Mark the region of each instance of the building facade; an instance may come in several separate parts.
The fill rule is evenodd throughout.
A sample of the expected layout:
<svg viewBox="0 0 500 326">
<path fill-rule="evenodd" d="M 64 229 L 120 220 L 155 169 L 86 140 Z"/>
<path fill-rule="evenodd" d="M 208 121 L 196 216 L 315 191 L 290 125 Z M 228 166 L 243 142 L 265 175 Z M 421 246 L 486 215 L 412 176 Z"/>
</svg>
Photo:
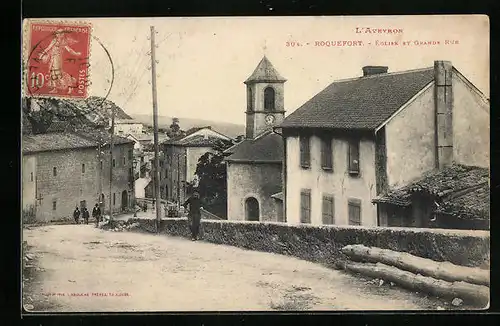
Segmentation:
<svg viewBox="0 0 500 326">
<path fill-rule="evenodd" d="M 100 201 L 104 211 L 109 212 L 110 203 L 114 212 L 127 211 L 132 205 L 135 199 L 134 190 L 132 160 L 133 142 L 116 136 L 112 162 L 107 154 L 99 157 L 99 147 L 103 153 L 109 153 L 109 147 L 100 148 L 98 142 L 87 135 L 65 132 L 63 133 L 50 133 L 34 135 L 23 135 L 22 198 L 24 214 L 30 212 L 39 221 L 47 221 L 71 218 L 75 207 L 87 207 L 90 211 L 94 205 Z M 111 164 L 113 177 L 110 185 Z M 111 202 L 109 200 L 111 186 Z"/>
<path fill-rule="evenodd" d="M 209 152 L 214 152 L 214 147 L 221 141 L 233 142 L 231 138 L 214 130 L 209 126 L 199 127 L 188 129 L 183 136 L 171 139 L 163 142 L 163 156 L 161 166 L 160 189 L 163 198 L 176 203 L 182 203 L 187 199 L 189 187 L 192 186 L 196 187 L 198 180 L 196 174 L 196 170 L 200 157 Z"/>
<path fill-rule="evenodd" d="M 284 105 L 284 84 L 286 80 L 277 71 L 265 56 L 260 62 L 250 77 L 244 82 L 247 88 L 246 131 L 245 139 L 227 150 L 226 152 L 229 156 L 225 159 L 227 166 L 227 215 L 229 220 L 270 221 L 284 221 L 282 197 L 278 194 L 282 191 L 282 177 L 283 141 L 280 135 L 273 132 L 272 128 L 283 121 L 285 112 Z"/>
<path fill-rule="evenodd" d="M 376 226 L 385 224 L 372 200 L 394 188 L 408 183 L 430 170 L 443 168 L 453 163 L 485 167 L 489 166 L 489 101 L 448 61 L 436 61 L 431 68 L 392 73 L 387 73 L 387 67 L 371 66 L 363 67 L 363 77 L 334 82 L 285 119 L 280 127 L 285 141 L 285 167 L 284 184 L 285 212 L 288 223 L 298 223 L 355 225 Z"/>
<path fill-rule="evenodd" d="M 114 128 L 115 132 L 116 135 L 125 136 L 129 134 L 142 134 L 143 132 L 143 124 L 132 119 L 116 119 Z"/>
</svg>

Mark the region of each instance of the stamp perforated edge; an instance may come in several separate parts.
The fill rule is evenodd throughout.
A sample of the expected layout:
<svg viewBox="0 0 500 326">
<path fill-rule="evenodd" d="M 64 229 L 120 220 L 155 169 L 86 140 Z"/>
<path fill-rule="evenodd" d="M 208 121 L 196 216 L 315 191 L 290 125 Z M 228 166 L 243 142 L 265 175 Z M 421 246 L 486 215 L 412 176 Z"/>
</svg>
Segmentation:
<svg viewBox="0 0 500 326">
<path fill-rule="evenodd" d="M 94 32 L 93 24 L 87 21 L 55 19 L 31 19 L 26 18 L 23 22 L 22 41 L 22 72 L 21 91 L 22 97 L 35 98 L 65 99 L 76 100 L 85 100 L 90 97 L 92 84 L 90 78 L 91 74 L 92 40 Z M 86 96 L 84 97 L 75 97 L 60 95 L 54 96 L 42 94 L 31 94 L 27 89 L 26 79 L 28 74 L 29 62 L 28 64 L 31 48 L 30 49 L 31 41 L 31 33 L 30 33 L 32 24 L 38 24 L 36 23 L 58 25 L 67 25 L 84 26 L 89 28 L 89 35 L 87 47 L 88 47 L 89 66 L 87 68 L 87 76 L 88 82 Z"/>
</svg>

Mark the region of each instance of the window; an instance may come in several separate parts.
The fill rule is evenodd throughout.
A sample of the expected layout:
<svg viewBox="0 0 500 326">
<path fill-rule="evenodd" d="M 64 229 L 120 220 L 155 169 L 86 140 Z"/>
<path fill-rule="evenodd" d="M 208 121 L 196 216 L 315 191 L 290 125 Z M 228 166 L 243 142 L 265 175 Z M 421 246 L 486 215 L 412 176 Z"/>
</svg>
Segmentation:
<svg viewBox="0 0 500 326">
<path fill-rule="evenodd" d="M 33 172 L 31 172 L 30 175 L 30 181 L 33 181 Z"/>
<path fill-rule="evenodd" d="M 349 199 L 348 202 L 348 219 L 349 225 L 361 225 L 361 200 L 357 199 Z"/>
<path fill-rule="evenodd" d="M 251 88 L 249 86 L 247 89 L 247 109 L 248 111 L 252 111 L 253 103 L 253 93 Z"/>
<path fill-rule="evenodd" d="M 141 159 L 141 163 L 144 163 L 144 157 L 142 155 Z"/>
<path fill-rule="evenodd" d="M 53 176 L 57 176 L 57 168 L 55 167 L 53 167 Z"/>
<path fill-rule="evenodd" d="M 113 193 L 113 205 L 115 205 L 116 201 L 116 195 L 117 194 Z"/>
<path fill-rule="evenodd" d="M 82 164 L 82 173 L 85 173 L 85 164 Z"/>
<path fill-rule="evenodd" d="M 124 167 L 126 164 L 126 160 L 125 155 L 122 160 L 123 162 Z"/>
<path fill-rule="evenodd" d="M 264 91 L 264 109 L 267 110 L 271 111 L 275 109 L 275 92 L 273 88 L 271 87 L 267 87 Z"/>
<path fill-rule="evenodd" d="M 52 205 L 52 209 L 55 211 L 57 208 L 57 201 L 55 200 L 53 200 Z"/>
<path fill-rule="evenodd" d="M 301 191 L 301 199 L 300 203 L 301 207 L 301 218 L 300 216 L 301 223 L 311 223 L 311 193 L 309 189 L 305 189 Z"/>
<path fill-rule="evenodd" d="M 348 167 L 349 171 L 347 171 L 351 174 L 359 174 L 359 141 L 357 140 L 353 140 L 349 141 L 349 152 L 348 154 L 349 158 Z"/>
<path fill-rule="evenodd" d="M 331 170 L 333 169 L 332 148 L 332 139 L 328 137 L 325 137 L 321 139 L 321 164 L 323 169 L 327 170 Z"/>
<path fill-rule="evenodd" d="M 113 159 L 112 162 L 112 166 L 115 167 L 116 165 L 115 159 Z"/>
<path fill-rule="evenodd" d="M 334 224 L 334 200 L 333 196 L 329 195 L 324 195 L 323 197 L 322 212 L 322 223 L 325 224 Z"/>
<path fill-rule="evenodd" d="M 103 167 L 103 161 L 100 161 L 100 168 L 102 171 Z"/>
<path fill-rule="evenodd" d="M 133 151 L 131 148 L 128 152 L 128 157 L 131 162 L 133 159 Z"/>
<path fill-rule="evenodd" d="M 310 166 L 310 141 L 309 137 L 304 136 L 300 136 L 300 161 L 301 167 L 305 168 L 309 168 Z"/>
</svg>

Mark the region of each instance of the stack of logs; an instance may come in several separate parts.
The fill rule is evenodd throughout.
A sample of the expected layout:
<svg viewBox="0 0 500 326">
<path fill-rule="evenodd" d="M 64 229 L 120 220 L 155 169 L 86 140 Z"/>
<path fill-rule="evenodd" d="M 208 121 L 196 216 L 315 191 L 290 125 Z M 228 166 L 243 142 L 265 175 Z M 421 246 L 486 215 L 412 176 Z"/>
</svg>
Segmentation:
<svg viewBox="0 0 500 326">
<path fill-rule="evenodd" d="M 471 304 L 485 306 L 489 304 L 490 280 L 489 270 L 456 265 L 449 262 L 439 262 L 429 259 L 419 257 L 406 253 L 372 247 L 366 247 L 362 245 L 349 245 L 342 248 L 342 252 L 354 261 L 345 263 L 345 269 L 349 271 L 380 279 L 397 284 L 404 288 L 445 298 L 459 298 Z"/>
</svg>

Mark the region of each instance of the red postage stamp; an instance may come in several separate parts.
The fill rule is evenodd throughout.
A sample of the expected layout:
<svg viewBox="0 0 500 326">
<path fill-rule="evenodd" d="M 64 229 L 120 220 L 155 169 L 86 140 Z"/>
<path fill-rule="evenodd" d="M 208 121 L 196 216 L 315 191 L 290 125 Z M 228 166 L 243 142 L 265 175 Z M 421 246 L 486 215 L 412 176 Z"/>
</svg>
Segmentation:
<svg viewBox="0 0 500 326">
<path fill-rule="evenodd" d="M 29 45 L 25 80 L 26 88 L 26 95 L 34 97 L 85 98 L 89 95 L 90 52 L 91 34 L 92 29 L 90 24 L 82 23 L 72 23 L 32 22 L 29 27 L 29 31 L 27 36 Z"/>
</svg>

